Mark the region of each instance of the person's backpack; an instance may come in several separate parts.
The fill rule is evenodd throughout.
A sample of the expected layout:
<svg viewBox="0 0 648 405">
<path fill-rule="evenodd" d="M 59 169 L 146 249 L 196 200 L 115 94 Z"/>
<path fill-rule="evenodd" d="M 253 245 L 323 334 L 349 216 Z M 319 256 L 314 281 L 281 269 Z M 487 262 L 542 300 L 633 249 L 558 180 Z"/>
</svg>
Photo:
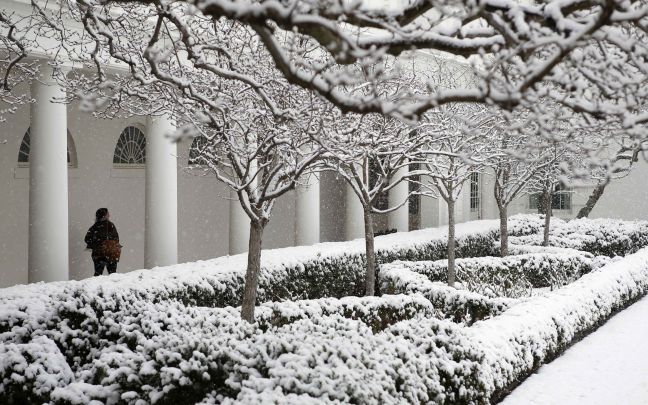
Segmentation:
<svg viewBox="0 0 648 405">
<path fill-rule="evenodd" d="M 106 240 L 102 243 L 101 250 L 101 256 L 106 257 L 109 261 L 113 262 L 117 262 L 120 260 L 121 252 L 121 246 L 118 240 Z"/>
</svg>

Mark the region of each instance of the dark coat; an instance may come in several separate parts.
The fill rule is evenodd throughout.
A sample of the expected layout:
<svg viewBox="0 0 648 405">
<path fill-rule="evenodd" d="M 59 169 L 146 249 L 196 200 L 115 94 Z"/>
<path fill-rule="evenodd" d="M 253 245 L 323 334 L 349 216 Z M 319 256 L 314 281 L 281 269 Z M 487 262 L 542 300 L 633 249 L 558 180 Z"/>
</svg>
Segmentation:
<svg viewBox="0 0 648 405">
<path fill-rule="evenodd" d="M 85 242 L 88 248 L 92 249 L 92 258 L 94 259 L 103 257 L 103 241 L 112 240 L 119 242 L 119 236 L 114 224 L 108 220 L 96 221 L 93 226 L 89 228 L 85 237 Z"/>
</svg>

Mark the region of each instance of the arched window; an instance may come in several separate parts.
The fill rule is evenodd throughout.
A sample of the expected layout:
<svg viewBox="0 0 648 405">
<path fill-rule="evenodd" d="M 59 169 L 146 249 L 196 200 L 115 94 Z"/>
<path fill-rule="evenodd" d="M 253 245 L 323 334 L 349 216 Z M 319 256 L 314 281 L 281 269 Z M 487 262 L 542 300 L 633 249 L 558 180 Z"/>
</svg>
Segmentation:
<svg viewBox="0 0 648 405">
<path fill-rule="evenodd" d="M 120 165 L 128 165 L 132 166 L 145 165 L 146 161 L 146 156 L 145 152 L 146 148 L 146 139 L 144 133 L 139 129 L 133 126 L 129 126 L 122 131 L 115 148 L 113 159 L 113 164 Z"/>
<path fill-rule="evenodd" d="M 194 139 L 189 150 L 188 165 L 193 166 L 207 166 L 216 160 L 216 149 L 213 141 L 204 136 L 199 136 Z"/>
<path fill-rule="evenodd" d="M 30 147 L 31 142 L 30 138 L 31 128 L 28 128 L 23 138 L 19 151 L 18 158 L 18 162 L 20 166 L 27 167 L 29 166 Z M 67 162 L 69 167 L 77 167 L 77 159 L 75 145 L 71 133 L 67 130 Z"/>
<path fill-rule="evenodd" d="M 199 136 L 193 140 L 189 150 L 188 165 L 193 166 L 203 166 L 207 164 L 207 159 L 205 155 L 205 150 L 208 143 L 207 138 L 203 136 Z"/>
</svg>

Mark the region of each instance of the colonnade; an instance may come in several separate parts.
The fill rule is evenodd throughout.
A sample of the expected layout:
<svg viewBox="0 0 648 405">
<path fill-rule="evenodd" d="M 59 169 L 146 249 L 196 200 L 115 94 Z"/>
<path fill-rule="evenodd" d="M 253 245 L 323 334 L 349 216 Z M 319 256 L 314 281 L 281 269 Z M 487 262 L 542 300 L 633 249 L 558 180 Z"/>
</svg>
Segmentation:
<svg viewBox="0 0 648 405">
<path fill-rule="evenodd" d="M 62 100 L 66 94 L 65 89 L 53 78 L 57 72 L 51 66 L 43 65 L 40 69 L 41 77 L 33 82 L 31 88 L 32 99 L 30 125 L 30 154 L 28 264 L 28 282 L 68 280 L 69 276 L 68 194 L 67 129 L 67 109 Z M 177 156 L 176 143 L 166 136 L 174 131 L 174 122 L 168 117 L 147 117 L 145 216 L 145 268 L 174 264 L 178 262 L 177 172 Z"/>
<path fill-rule="evenodd" d="M 28 282 L 68 280 L 69 274 L 67 123 L 67 105 L 61 101 L 66 95 L 65 90 L 53 77 L 55 72 L 50 66 L 42 66 L 40 79 L 33 82 L 31 92 L 34 102 L 31 106 L 31 132 L 30 151 Z M 174 122 L 168 117 L 147 117 L 146 124 L 145 248 L 145 268 L 175 264 L 178 260 L 178 222 L 177 145 L 167 136 L 175 130 Z M 320 242 L 320 186 L 318 176 L 312 175 L 305 185 L 300 185 L 295 192 L 295 245 L 310 245 Z M 236 195 L 230 195 L 229 254 L 241 253 L 248 250 L 249 220 L 242 208 Z M 347 239 L 361 238 L 364 234 L 362 206 L 351 189 L 346 192 L 346 215 L 345 234 Z M 400 231 L 408 230 L 408 213 L 406 205 L 389 215 L 389 226 Z M 407 183 L 402 184 L 390 191 L 390 201 L 401 201 L 407 197 Z"/>
</svg>

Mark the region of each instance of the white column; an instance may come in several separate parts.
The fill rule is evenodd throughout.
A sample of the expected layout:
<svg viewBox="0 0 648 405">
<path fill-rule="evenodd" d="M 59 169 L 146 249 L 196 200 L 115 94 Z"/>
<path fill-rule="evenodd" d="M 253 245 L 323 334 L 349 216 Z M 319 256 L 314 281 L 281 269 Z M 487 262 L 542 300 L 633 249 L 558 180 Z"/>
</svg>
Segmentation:
<svg viewBox="0 0 648 405">
<path fill-rule="evenodd" d="M 148 116 L 147 121 L 146 155 L 145 236 L 145 268 L 175 264 L 178 260 L 177 225 L 177 144 L 167 137 L 174 132 L 175 126 L 169 117 L 165 116 L 156 117 Z"/>
<path fill-rule="evenodd" d="M 438 221 L 438 225 L 440 226 L 444 226 L 448 224 L 448 207 L 447 203 L 443 198 L 439 197 L 439 209 L 438 214 L 439 216 Z"/>
<path fill-rule="evenodd" d="M 35 102 L 31 107 L 30 156 L 29 221 L 28 282 L 69 280 L 68 199 L 67 150 L 67 112 L 65 104 L 51 102 L 65 96 L 65 90 L 52 79 L 52 68 L 48 66 L 41 66 L 41 82 L 33 81 L 31 88 L 31 94 Z"/>
<path fill-rule="evenodd" d="M 250 219 L 243 209 L 236 193 L 232 191 L 230 193 L 230 199 L 229 218 L 230 222 L 229 227 L 229 254 L 232 255 L 247 252 L 249 244 L 250 223 Z"/>
<path fill-rule="evenodd" d="M 364 211 L 359 199 L 351 187 L 347 183 L 346 187 L 345 204 L 345 236 L 347 240 L 351 240 L 364 237 Z"/>
<path fill-rule="evenodd" d="M 389 229 L 395 229 L 399 232 L 404 232 L 409 231 L 409 216 L 408 203 L 405 203 L 402 207 L 389 213 L 388 216 L 388 225 Z M 400 183 L 389 191 L 389 206 L 392 207 L 402 203 L 407 197 L 409 192 L 408 187 L 408 181 L 401 181 Z M 394 177 L 398 179 L 407 173 L 407 167 L 403 167 L 397 171 Z"/>
<path fill-rule="evenodd" d="M 420 208 L 421 216 L 421 228 L 426 228 L 435 227 L 439 226 L 439 215 L 440 199 L 427 196 L 421 196 L 421 204 Z M 426 182 L 427 185 L 431 185 L 431 179 L 427 176 L 422 176 L 421 182 L 422 181 Z"/>
<path fill-rule="evenodd" d="M 299 186 L 296 190 L 296 211 L 295 234 L 295 245 L 300 246 L 317 244 L 320 240 L 320 185 L 319 180 L 315 175 L 311 175 L 307 185 Z"/>
<path fill-rule="evenodd" d="M 461 192 L 456 202 L 455 207 L 455 220 L 456 224 L 466 222 L 470 220 L 469 203 L 468 198 L 469 200 L 469 184 L 468 187 L 463 187 Z"/>
</svg>

